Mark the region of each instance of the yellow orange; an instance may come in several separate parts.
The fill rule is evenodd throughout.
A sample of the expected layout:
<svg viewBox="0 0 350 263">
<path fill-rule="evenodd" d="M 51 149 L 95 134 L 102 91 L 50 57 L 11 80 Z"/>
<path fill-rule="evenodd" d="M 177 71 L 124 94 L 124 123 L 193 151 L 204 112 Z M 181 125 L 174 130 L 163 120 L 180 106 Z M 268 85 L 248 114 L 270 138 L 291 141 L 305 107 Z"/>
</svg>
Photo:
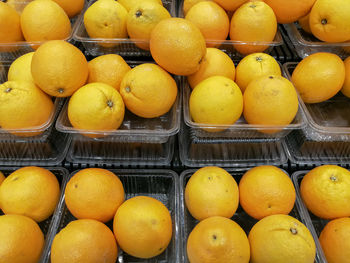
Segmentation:
<svg viewBox="0 0 350 263">
<path fill-rule="evenodd" d="M 200 65 L 199 70 L 195 73 L 187 77 L 189 83 L 192 89 L 202 81 L 210 77 L 215 76 L 223 76 L 233 80 L 235 79 L 235 66 L 233 62 L 229 56 L 224 52 L 216 48 L 207 48 L 206 55 Z"/>
<path fill-rule="evenodd" d="M 260 166 L 253 168 L 246 172 L 240 181 L 239 186 L 240 204 L 247 214 L 256 219 L 261 219 L 267 216 L 275 214 L 289 214 L 294 206 L 296 195 L 292 181 L 288 175 L 280 169 L 274 166 L 264 165 L 266 166 Z"/>
<path fill-rule="evenodd" d="M 344 60 L 345 70 L 345 78 L 343 86 L 341 90 L 342 94 L 350 98 L 350 57 L 348 57 L 348 58 Z"/>
<path fill-rule="evenodd" d="M 141 3 L 142 2 L 149 2 L 157 4 L 163 5 L 162 0 L 118 0 L 118 4 L 119 2 L 128 12 L 135 6 Z"/>
<path fill-rule="evenodd" d="M 125 194 L 123 186 L 119 178 L 113 173 L 105 169 L 95 168 L 87 168 L 76 173 L 68 182 L 65 191 L 65 202 L 70 212 L 78 219 L 94 219 L 103 222 L 107 222 L 113 218 L 119 206 L 123 203 Z"/>
<path fill-rule="evenodd" d="M 210 217 L 197 224 L 190 234 L 187 241 L 187 254 L 188 258 L 191 263 L 219 263 L 226 262 L 245 263 L 249 262 L 250 254 L 250 247 L 247 236 L 241 227 L 233 221 L 224 217 Z"/>
<path fill-rule="evenodd" d="M 151 33 L 154 28 L 161 20 L 166 19 L 172 17 L 169 13 L 166 8 L 159 4 L 147 1 L 145 2 L 139 1 L 131 8 L 128 14 L 127 19 L 127 30 L 130 38 L 141 41 L 142 42 L 135 41 L 136 46 L 149 51 L 149 42 Z"/>
<path fill-rule="evenodd" d="M 299 24 L 302 29 L 306 32 L 312 34 L 309 21 L 310 15 L 310 13 L 305 16 L 301 17 L 298 21 Z"/>
<path fill-rule="evenodd" d="M 11 65 L 8 72 L 8 79 L 9 81 L 16 80 L 22 80 L 29 81 L 34 83 L 34 82 L 31 71 L 31 63 L 34 52 L 30 52 L 16 59 Z"/>
<path fill-rule="evenodd" d="M 345 67 L 343 62 L 337 55 L 330 53 L 316 53 L 307 57 L 300 62 L 294 70 L 292 76 L 292 81 L 295 87 L 298 91 L 302 99 L 306 103 L 317 103 L 325 101 L 331 98 L 339 92 L 344 84 L 345 76 Z"/>
<path fill-rule="evenodd" d="M 157 65 L 149 63 L 145 63 L 135 67 L 126 74 L 123 79 L 120 88 L 120 92 L 126 106 L 129 110 L 138 116 L 146 118 L 153 118 L 161 116 L 168 112 L 175 102 L 177 95 L 177 86 L 175 80 L 167 72 Z"/>
<path fill-rule="evenodd" d="M 198 3 L 200 2 L 207 1 L 213 1 L 211 0 L 184 0 L 183 3 L 183 11 L 185 16 L 187 13 L 192 7 L 193 6 Z"/>
<path fill-rule="evenodd" d="M 113 224 L 114 234 L 121 249 L 132 256 L 145 259 L 154 257 L 162 253 L 167 247 L 171 240 L 172 234 L 172 220 L 168 209 L 159 201 L 151 197 L 143 196 L 137 196 L 125 201 L 119 208 L 116 213 Z"/>
<path fill-rule="evenodd" d="M 257 45 L 248 44 L 244 45 L 238 44 L 234 44 L 234 46 L 238 52 L 245 55 L 257 52 L 261 52 L 267 49 L 268 45 L 261 44 L 260 42 L 267 43 L 272 42 L 276 34 L 277 30 L 277 21 L 275 15 L 273 11 L 268 5 L 263 2 L 259 1 L 252 2 L 248 2 L 237 9 L 233 16 L 231 20 L 230 31 L 230 39 L 234 41 L 251 42 L 257 44 Z"/>
<path fill-rule="evenodd" d="M 345 263 L 349 260 L 350 254 L 350 218 L 342 218 L 336 219 L 331 221 L 325 226 L 320 235 L 319 240 L 328 263 Z"/>
<path fill-rule="evenodd" d="M 101 222 L 89 219 L 82 219 L 80 220 L 72 221 L 56 235 L 52 243 L 51 252 L 51 263 L 71 263 L 94 262 L 115 263 L 117 259 L 118 250 L 116 242 L 112 232 L 108 227 Z"/>
<path fill-rule="evenodd" d="M 0 171 L 0 186 L 2 183 L 5 179 L 5 178 L 4 174 Z"/>
<path fill-rule="evenodd" d="M 150 41 L 150 49 L 153 59 L 162 67 L 169 72 L 178 75 L 190 75 L 198 71 L 200 64 L 205 56 L 206 52 L 206 45 L 205 40 L 199 29 L 191 22 L 185 19 L 179 18 L 170 18 L 160 21 L 152 31 Z"/>
<path fill-rule="evenodd" d="M 1 16 L 0 25 L 0 43 L 11 43 L 21 41 L 23 40 L 23 37 L 21 29 L 20 18 L 19 14 L 17 13 L 15 9 L 3 2 L 0 2 L 0 18 Z M 7 51 L 7 50 L 1 47 L 0 51 Z M 11 47 L 10 49 L 8 51 L 11 51 Z"/>
<path fill-rule="evenodd" d="M 214 0 L 215 2 L 221 6 L 227 11 L 234 11 L 238 8 L 245 3 L 249 1 L 250 0 L 234 0 L 236 1 L 228 0 Z"/>
<path fill-rule="evenodd" d="M 273 262 L 296 263 L 311 263 L 315 262 L 316 248 L 314 240 L 310 232 L 303 223 L 292 217 L 287 215 L 272 215 L 264 218 L 254 225 L 249 234 L 248 237 L 250 243 L 251 253 L 250 263 L 269 263 Z"/>
<path fill-rule="evenodd" d="M 237 66 L 236 71 L 236 76 L 235 81 L 242 91 L 243 93 L 251 81 L 259 77 L 267 75 L 281 75 L 281 70 L 279 65 L 277 61 L 271 56 L 267 54 L 263 53 L 254 53 L 245 57 L 241 60 Z"/>
<path fill-rule="evenodd" d="M 214 216 L 220 216 L 230 218 L 232 217 L 238 208 L 239 196 L 237 183 L 231 175 L 223 169 L 218 167 L 205 167 L 198 170 L 192 175 L 187 184 L 185 190 L 185 200 L 186 206 L 192 216 L 198 220 L 202 220 Z"/>
<path fill-rule="evenodd" d="M 116 54 L 109 54 L 107 55 L 103 55 L 93 59 L 88 63 L 89 72 L 88 77 L 88 83 L 101 82 L 109 85 L 119 91 L 121 82 L 125 74 L 132 68 L 128 65 L 122 57 Z"/>
<path fill-rule="evenodd" d="M 84 7 L 85 0 L 73 0 L 75 1 L 67 0 L 52 0 L 54 1 L 59 5 L 60 5 L 63 10 L 65 11 L 68 16 L 69 17 L 71 18 L 77 15 L 81 12 Z"/>
<path fill-rule="evenodd" d="M 61 40 L 45 42 L 34 54 L 32 59 L 31 70 L 34 81 L 43 91 L 52 96 L 63 97 L 71 96 L 76 90 L 84 85 L 88 77 L 89 70 L 87 61 L 83 53 L 77 48 L 71 44 Z"/>
<path fill-rule="evenodd" d="M 300 189 L 302 199 L 309 210 L 316 216 L 326 219 L 332 219 L 350 216 L 350 173 L 347 169 L 334 165 L 323 165 L 313 169 L 305 175 L 301 182 Z"/>
</svg>

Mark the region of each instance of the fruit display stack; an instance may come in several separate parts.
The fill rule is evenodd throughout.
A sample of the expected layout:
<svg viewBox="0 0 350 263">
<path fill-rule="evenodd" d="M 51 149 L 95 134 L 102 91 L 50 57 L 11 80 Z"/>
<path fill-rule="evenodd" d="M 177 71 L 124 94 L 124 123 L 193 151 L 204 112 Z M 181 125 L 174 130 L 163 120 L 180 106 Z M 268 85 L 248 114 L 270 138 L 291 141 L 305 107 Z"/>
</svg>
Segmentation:
<svg viewBox="0 0 350 263">
<path fill-rule="evenodd" d="M 350 0 L 0 0 L 0 263 L 114 263 L 119 262 L 168 263 L 349 263 L 350 239 L 350 51 Z"/>
</svg>

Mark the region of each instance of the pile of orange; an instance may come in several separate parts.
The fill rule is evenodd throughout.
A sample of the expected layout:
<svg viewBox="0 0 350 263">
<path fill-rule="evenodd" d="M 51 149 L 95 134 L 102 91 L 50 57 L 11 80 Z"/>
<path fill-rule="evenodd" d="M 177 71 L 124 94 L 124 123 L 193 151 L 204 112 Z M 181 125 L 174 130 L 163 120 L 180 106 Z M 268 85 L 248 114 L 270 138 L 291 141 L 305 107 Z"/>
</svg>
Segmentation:
<svg viewBox="0 0 350 263">
<path fill-rule="evenodd" d="M 274 166 L 260 166 L 249 170 L 243 175 L 238 186 L 233 176 L 223 169 L 218 167 L 205 167 L 198 170 L 191 176 L 186 185 L 184 194 L 186 207 L 191 215 L 200 222 L 194 227 L 187 239 L 187 255 L 190 263 L 217 262 L 310 262 L 314 262 L 316 251 L 314 240 L 306 226 L 296 219 L 288 215 L 294 207 L 296 195 L 292 181 L 286 173 Z M 259 220 L 251 229 L 242 229 L 234 220 L 230 219 L 235 214 L 239 204 L 248 215 Z M 242 218 L 242 211 L 237 215 Z M 245 231 L 249 232 L 248 238 Z"/>
<path fill-rule="evenodd" d="M 105 169 L 92 168 L 79 171 L 70 179 L 65 190 L 65 201 L 68 209 L 77 220 L 72 221 L 59 232 L 54 238 L 51 249 L 51 263 L 88 262 L 100 262 L 113 263 L 117 261 L 118 250 L 117 245 L 125 252 L 135 257 L 146 259 L 159 255 L 165 251 L 172 238 L 172 221 L 169 210 L 159 200 L 145 196 L 136 196 L 125 201 L 125 194 L 123 186 L 117 175 Z M 113 220 L 113 231 L 103 223 Z"/>
</svg>

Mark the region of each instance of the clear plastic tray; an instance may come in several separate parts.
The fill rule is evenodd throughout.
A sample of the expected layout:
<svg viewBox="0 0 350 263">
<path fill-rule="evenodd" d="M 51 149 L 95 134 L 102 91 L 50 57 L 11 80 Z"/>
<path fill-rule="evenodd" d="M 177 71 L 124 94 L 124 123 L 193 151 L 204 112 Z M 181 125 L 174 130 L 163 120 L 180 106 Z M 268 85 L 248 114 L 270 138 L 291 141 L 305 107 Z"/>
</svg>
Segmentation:
<svg viewBox="0 0 350 263">
<path fill-rule="evenodd" d="M 300 193 L 300 185 L 301 181 L 305 175 L 305 174 L 309 172 L 310 171 L 298 171 L 292 174 L 292 179 L 296 189 L 297 195 L 299 197 L 300 203 L 300 207 L 302 211 L 302 215 L 305 219 L 307 225 L 309 229 L 313 229 L 314 233 L 313 234 L 317 237 L 316 244 L 318 248 L 320 255 L 322 255 L 323 262 L 327 262 L 320 244 L 318 240 L 318 238 L 321 232 L 325 226 L 329 221 L 315 216 L 309 211 L 308 210 L 305 205 L 301 198 Z"/>
<path fill-rule="evenodd" d="M 226 53 L 231 57 L 244 57 L 245 55 L 240 54 L 234 47 L 233 45 L 238 45 L 242 46 L 249 45 L 253 45 L 257 47 L 264 46 L 268 46 L 268 48 L 264 51 L 262 52 L 266 53 L 270 54 L 270 53 L 274 47 L 281 46 L 283 43 L 283 39 L 279 28 L 278 27 L 274 40 L 270 42 L 261 42 L 263 41 L 255 42 L 237 41 L 233 41 L 229 39 L 223 41 L 221 40 L 207 40 L 206 43 L 211 45 L 211 46 L 215 45 L 218 48 Z M 178 17 L 184 18 L 185 16 L 183 10 L 183 5 L 184 1 L 183 0 L 179 0 L 178 7 Z"/>
<path fill-rule="evenodd" d="M 70 140 L 69 136 L 59 133 L 54 129 L 53 124 L 63 104 L 64 99 L 55 99 L 53 111 L 48 121 L 39 127 L 35 127 L 22 129 L 12 129 L 4 130 L 0 128 L 0 165 L 37 165 L 52 166 L 57 165 L 62 162 L 67 152 Z M 11 63 L 7 62 L 2 63 L 4 67 L 4 71 L 0 73 L 0 83 L 6 82 L 7 78 L 7 71 Z M 18 132 L 30 135 L 41 131 L 40 135 L 29 137 L 20 137 L 12 134 L 8 132 Z"/>
<path fill-rule="evenodd" d="M 187 244 L 187 239 L 190 233 L 198 222 L 198 220 L 194 219 L 190 214 L 186 207 L 184 197 L 184 193 L 186 185 L 189 179 L 197 170 L 186 170 L 181 174 L 180 179 L 180 200 L 179 204 L 180 208 L 180 221 L 183 224 L 181 230 L 182 249 L 181 250 L 182 252 L 180 260 L 182 262 L 189 263 L 187 256 L 186 248 Z M 297 219 L 306 225 L 310 231 L 315 241 L 317 249 L 315 262 L 319 263 L 327 262 L 324 259 L 323 253 L 320 247 L 317 236 L 311 222 L 308 222 L 309 218 L 305 216 L 306 211 L 303 210 L 301 206 L 302 203 L 300 199 L 299 195 L 297 195 L 295 206 L 289 215 Z M 243 209 L 239 206 L 235 214 L 231 219 L 238 223 L 246 233 L 248 236 L 250 229 L 259 221 L 255 219 L 246 214 Z M 231 174 L 238 184 L 244 173 L 249 169 L 243 168 L 241 169 L 228 169 L 227 171 Z"/>
<path fill-rule="evenodd" d="M 114 53 L 118 54 L 122 56 L 131 56 L 135 57 L 142 56 L 151 56 L 150 52 L 139 48 L 134 44 L 135 42 L 142 43 L 146 43 L 149 41 L 142 40 L 138 40 L 127 38 L 114 38 L 110 39 L 102 38 L 90 38 L 86 31 L 84 24 L 84 17 L 85 16 L 81 15 L 78 20 L 78 25 L 74 33 L 74 40 L 81 42 L 85 48 L 87 54 L 94 56 L 98 56 L 106 54 Z M 164 6 L 169 12 L 172 17 L 176 17 L 176 0 L 162 0 Z M 115 44 L 115 47 L 102 47 L 99 43 L 106 43 Z M 97 0 L 90 0 L 88 6 L 84 9 L 84 14 L 88 7 L 92 5 Z"/>
<path fill-rule="evenodd" d="M 32 52 L 33 52 L 32 46 L 36 45 L 40 45 L 44 43 L 46 41 L 35 41 L 31 42 L 23 41 L 18 41 L 20 42 L 6 43 L 0 43 L 0 61 L 13 61 L 17 58 L 27 53 Z M 78 25 L 79 18 L 79 14 L 74 17 L 75 18 L 70 19 L 71 23 L 71 29 L 72 27 L 71 33 L 69 37 L 63 40 L 70 42 L 73 40 L 73 35 Z M 29 3 L 27 2 L 18 2 L 18 3 L 23 11 L 24 7 Z M 7 52 L 1 52 L 1 50 L 11 50 Z M 87 4 L 87 0 L 85 0 L 85 5 Z"/>
<path fill-rule="evenodd" d="M 302 29 L 298 23 L 292 23 L 290 24 L 285 24 L 284 26 L 292 42 L 299 57 L 304 58 L 314 53 L 321 52 L 326 52 L 333 53 L 343 58 L 349 57 L 350 52 L 350 42 L 338 43 L 333 43 L 325 42 L 321 41 L 315 37 L 311 34 L 306 32 Z"/>
<path fill-rule="evenodd" d="M 167 249 L 160 255 L 151 259 L 138 259 L 128 255 L 119 249 L 118 258 L 116 263 L 140 262 L 147 263 L 154 263 L 167 262 L 172 263 L 179 262 L 180 249 L 178 201 L 178 175 L 174 172 L 170 170 L 110 170 L 119 177 L 124 187 L 126 195 L 126 199 L 141 195 L 149 196 L 157 199 L 163 203 L 170 211 L 173 225 L 173 234 L 172 239 Z M 70 222 L 76 220 L 66 207 L 63 195 L 58 208 L 60 217 L 60 218 L 55 227 L 55 231 L 52 232 L 52 241 L 56 234 Z M 46 247 L 44 260 L 41 262 L 51 262 L 50 258 L 51 242 L 50 245 Z M 111 228 L 112 232 L 112 221 L 107 223 L 107 226 Z M 70 175 L 72 176 L 77 172 L 74 172 Z"/>
<path fill-rule="evenodd" d="M 45 258 L 45 252 L 51 245 L 53 236 L 57 228 L 55 228 L 59 221 L 60 217 L 60 210 L 59 212 L 60 202 L 57 206 L 53 215 L 44 221 L 39 223 L 39 227 L 40 227 L 44 235 L 45 239 L 44 249 L 39 262 L 43 262 L 43 258 Z M 65 187 L 68 179 L 69 173 L 65 168 L 55 167 L 49 167 L 45 169 L 47 169 L 54 173 L 59 182 L 61 191 L 61 199 L 63 198 L 64 192 Z M 6 177 L 19 168 L 20 167 L 0 167 L 0 170 Z M 0 208 L 0 215 L 4 214 Z"/>
</svg>

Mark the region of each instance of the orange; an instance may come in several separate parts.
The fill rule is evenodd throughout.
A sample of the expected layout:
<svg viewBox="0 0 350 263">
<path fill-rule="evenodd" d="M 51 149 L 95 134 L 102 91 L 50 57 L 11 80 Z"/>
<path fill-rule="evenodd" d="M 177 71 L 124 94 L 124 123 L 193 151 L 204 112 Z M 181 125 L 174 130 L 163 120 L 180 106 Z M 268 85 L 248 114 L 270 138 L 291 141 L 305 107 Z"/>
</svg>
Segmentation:
<svg viewBox="0 0 350 263">
<path fill-rule="evenodd" d="M 114 263 L 117 261 L 117 257 L 118 251 L 116 242 L 112 232 L 108 227 L 101 222 L 89 219 L 82 219 L 80 220 L 72 221 L 56 235 L 53 241 L 51 249 L 51 263 L 91 263 L 95 262 Z"/>
<path fill-rule="evenodd" d="M 341 90 L 342 94 L 350 98 L 350 57 L 348 57 L 348 58 L 344 60 L 345 70 L 345 80 L 343 86 Z"/>
<path fill-rule="evenodd" d="M 184 0 L 183 3 L 183 12 L 185 16 L 189 10 L 196 4 L 200 2 L 207 1 L 213 1 L 211 0 Z"/>
<path fill-rule="evenodd" d="M 107 84 L 119 91 L 121 82 L 125 74 L 132 68 L 128 65 L 122 57 L 116 54 L 109 54 L 107 55 L 103 55 L 93 59 L 88 63 L 89 72 L 88 77 L 88 83 L 99 82 Z"/>
<path fill-rule="evenodd" d="M 294 70 L 292 77 L 292 81 L 295 87 L 298 91 L 302 99 L 306 103 L 317 103 L 325 101 L 331 98 L 340 91 L 344 83 L 345 77 L 345 67 L 343 62 L 337 55 L 329 53 L 316 53 L 307 57 L 300 62 Z"/>
<path fill-rule="evenodd" d="M 199 70 L 200 64 L 205 56 L 206 52 L 206 45 L 204 37 L 198 28 L 191 22 L 185 19 L 179 18 L 169 18 L 161 21 L 156 25 L 151 34 L 150 43 L 150 49 L 153 59 L 162 67 L 169 72 L 178 75 L 190 75 Z"/>
<path fill-rule="evenodd" d="M 125 8 L 128 12 L 135 6 L 141 3 L 142 2 L 149 2 L 158 4 L 163 5 L 162 0 L 118 0 L 118 4 L 119 3 L 125 7 Z"/>
<path fill-rule="evenodd" d="M 250 0 L 233 0 L 235 1 L 229 0 L 214 0 L 215 2 L 221 6 L 227 11 L 234 11 L 238 8 L 245 3 L 249 1 Z"/>
<path fill-rule="evenodd" d="M 142 49 L 149 50 L 149 42 L 151 33 L 154 28 L 161 20 L 166 19 L 171 17 L 167 9 L 157 3 L 146 1 L 147 2 L 139 1 L 131 8 L 128 14 L 127 19 L 127 30 L 131 39 L 142 41 L 134 44 Z"/>
<path fill-rule="evenodd" d="M 238 263 L 248 263 L 250 256 L 250 247 L 247 236 L 241 227 L 233 221 L 224 217 L 210 217 L 197 224 L 190 234 L 187 241 L 187 254 L 188 258 L 191 263 L 221 263 L 223 262 L 227 263 L 231 262 Z"/>
<path fill-rule="evenodd" d="M 316 216 L 326 219 L 332 219 L 350 216 L 350 173 L 347 169 L 334 165 L 324 165 L 315 168 L 306 174 L 302 180 L 300 187 L 301 196 L 306 206 Z"/>
<path fill-rule="evenodd" d="M 53 113 L 54 105 L 49 97 L 31 82 L 20 80 L 10 81 L 0 84 L 0 126 L 4 129 L 27 129 L 35 127 L 38 129 L 47 125 L 50 118 Z M 19 133 L 16 135 L 25 136 L 33 136 L 39 133 L 28 132 L 30 133 Z"/>
<path fill-rule="evenodd" d="M 53 173 L 46 169 L 38 167 L 25 167 L 17 170 L 7 177 L 2 184 L 0 190 L 0 201 L 2 210 L 6 214 L 17 214 L 27 216 L 38 222 L 43 221 L 53 214 L 59 200 L 60 194 L 60 188 L 59 183 L 56 177 Z"/>
<path fill-rule="evenodd" d="M 71 32 L 71 26 L 69 18 L 61 7 L 53 1 L 41 0 L 36 0 L 29 3 L 24 9 L 21 15 L 21 25 L 23 33 L 25 40 L 30 42 L 66 39 L 70 36 Z M 34 46 L 35 49 L 39 46 Z"/>
<path fill-rule="evenodd" d="M 317 0 L 287 0 L 289 1 L 283 0 L 264 0 L 264 2 L 268 4 L 273 10 L 276 16 L 278 23 L 285 24 L 294 22 L 306 15 L 307 15 L 316 1 Z"/>
<path fill-rule="evenodd" d="M 71 96 L 76 90 L 84 85 L 88 77 L 88 63 L 83 53 L 73 45 L 61 40 L 45 42 L 35 53 L 32 59 L 31 69 L 33 78 L 35 82 L 43 91 L 52 96 L 63 97 Z"/>
<path fill-rule="evenodd" d="M 325 255 L 328 263 L 345 263 L 349 261 L 350 253 L 350 218 L 342 218 L 336 219 L 331 221 L 325 226 L 320 235 L 319 240 Z"/>
<path fill-rule="evenodd" d="M 84 4 L 85 0 L 73 0 L 75 1 L 67 0 L 52 0 L 54 1 L 61 6 L 68 16 L 71 18 L 77 15 L 81 12 L 84 7 Z"/>
<path fill-rule="evenodd" d="M 101 131 L 110 131 L 118 129 L 122 123 L 124 118 L 125 108 L 123 100 L 119 92 L 107 84 L 95 82 L 97 83 L 91 83 L 84 86 L 74 93 L 69 102 L 68 107 L 68 117 L 73 127 L 79 129 Z M 89 134 L 85 133 L 83 134 L 89 137 L 96 137 L 96 134 Z"/>
<path fill-rule="evenodd" d="M 312 34 L 309 21 L 310 15 L 310 13 L 305 16 L 301 17 L 298 21 L 299 24 L 302 29 L 306 32 Z"/>
<path fill-rule="evenodd" d="M 124 201 L 124 195 L 125 195 L 123 186 L 119 178 L 113 173 L 105 169 L 95 168 L 87 168 L 76 173 L 68 182 L 65 191 L 65 202 L 70 212 L 78 219 L 94 219 L 103 222 L 107 222 L 113 218 L 118 208 Z"/>
<path fill-rule="evenodd" d="M 209 1 L 205 1 L 196 4 L 189 10 L 185 18 L 190 21 L 194 23 L 200 30 L 206 40 L 214 40 L 214 42 L 207 43 L 207 46 L 220 46 L 220 45 L 224 39 L 225 41 L 229 33 L 230 22 L 227 14 L 224 9 L 214 2 Z"/>
<path fill-rule="evenodd" d="M 5 178 L 4 174 L 0 171 L 0 186 L 2 183 L 5 179 Z"/>
<path fill-rule="evenodd" d="M 128 12 L 122 5 L 117 2 L 113 0 L 105 0 L 101 1 L 97 1 L 88 8 L 84 14 L 84 22 L 85 28 L 88 34 L 92 38 L 100 38 L 104 39 L 121 38 L 127 38 L 127 32 L 126 21 Z M 104 47 L 112 47 L 118 44 L 114 43 L 98 43 Z"/>
<path fill-rule="evenodd" d="M 29 218 L 24 216 L 18 215 L 4 215 L 0 217 L 0 244 L 2 244 L 0 247 L 0 263 L 35 263 L 39 262 L 39 259 L 43 250 L 44 244 L 44 236 L 41 230 L 36 222 Z"/>
<path fill-rule="evenodd" d="M 8 72 L 8 79 L 9 81 L 16 80 L 22 80 L 29 81 L 34 83 L 34 82 L 31 71 L 31 63 L 34 52 L 30 52 L 16 59 L 11 65 Z"/>
<path fill-rule="evenodd" d="M 161 254 L 166 249 L 170 242 L 172 237 L 172 222 L 169 210 L 159 201 L 151 197 L 143 196 L 137 196 L 125 201 L 118 209 L 114 218 L 113 227 L 115 236 L 119 245 L 123 251 L 135 257 L 147 259 Z"/>
<path fill-rule="evenodd" d="M 277 214 L 289 214 L 294 206 L 296 195 L 292 181 L 288 175 L 280 169 L 274 166 L 265 165 L 253 168 L 246 172 L 240 181 L 239 186 L 240 204 L 246 213 L 256 219 L 261 219 L 267 216 Z"/>
<path fill-rule="evenodd" d="M 234 46 L 238 52 L 245 55 L 257 52 L 261 52 L 267 49 L 268 45 L 261 44 L 261 42 L 264 43 L 272 42 L 273 41 L 277 31 L 277 21 L 275 15 L 273 11 L 268 5 L 263 2 L 259 1 L 254 1 L 242 5 L 234 14 L 231 20 L 230 31 L 230 39 L 234 41 L 251 42 L 252 44 L 243 45 L 239 44 L 234 44 Z"/>
<path fill-rule="evenodd" d="M 0 25 L 0 43 L 11 43 L 21 41 L 23 40 L 23 37 L 21 29 L 20 21 L 20 17 L 18 13 L 17 13 L 15 9 L 3 2 L 0 2 L 0 18 L 1 16 Z M 0 51 L 7 51 L 6 49 L 1 48 Z M 11 47 L 10 49 L 9 51 L 11 51 Z"/>
<path fill-rule="evenodd" d="M 185 190 L 185 200 L 186 206 L 192 216 L 198 220 L 202 220 L 212 216 L 220 216 L 230 218 L 234 215 L 238 207 L 239 198 L 238 187 L 236 182 L 232 176 L 222 168 L 211 166 L 205 167 L 198 170 L 192 175 L 187 184 Z"/>
<path fill-rule="evenodd" d="M 272 215 L 264 218 L 254 225 L 249 234 L 248 237 L 250 244 L 251 257 L 250 262 L 253 263 L 269 263 L 273 262 L 294 263 L 313 263 L 315 259 L 316 249 L 314 240 L 310 232 L 306 227 L 306 226 L 296 219 L 287 215 Z"/>
<path fill-rule="evenodd" d="M 253 80 L 250 83 L 246 89 L 243 96 L 244 104 L 244 110 L 243 112 L 245 120 L 250 124 L 254 125 L 277 126 L 286 126 L 293 121 L 298 111 L 298 96 L 292 83 L 283 77 L 276 75 L 266 75 Z M 261 130 L 262 132 L 271 133 L 279 131 L 277 128 L 272 130 Z"/>
<path fill-rule="evenodd" d="M 279 65 L 277 61 L 271 56 L 267 54 L 263 53 L 254 53 L 245 57 L 241 60 L 237 66 L 236 71 L 236 76 L 235 81 L 242 91 L 243 93 L 251 81 L 259 77 L 267 75 L 281 75 L 281 70 Z"/>
<path fill-rule="evenodd" d="M 168 112 L 175 102 L 177 95 L 177 85 L 174 79 L 167 72 L 157 65 L 149 63 L 145 63 L 135 67 L 126 74 L 123 79 L 120 88 L 120 92 L 126 106 L 131 112 L 138 116 L 145 118 L 153 118 L 161 116 Z"/>
<path fill-rule="evenodd" d="M 330 42 L 344 42 L 350 40 L 350 19 L 349 15 L 350 9 L 350 2 L 347 0 L 317 0 L 312 9 L 310 15 L 309 21 L 311 30 L 314 36 L 323 41 Z"/>
<path fill-rule="evenodd" d="M 210 77 L 215 76 L 223 76 L 233 80 L 235 79 L 235 66 L 233 62 L 229 56 L 224 52 L 216 48 L 207 48 L 207 51 L 198 71 L 195 73 L 187 77 L 189 83 L 192 89 L 202 81 Z"/>
<path fill-rule="evenodd" d="M 240 117 L 243 110 L 243 97 L 241 91 L 234 81 L 222 76 L 215 76 L 206 79 L 197 85 L 191 93 L 189 101 L 189 108 L 191 116 L 194 122 L 203 124 L 218 125 L 233 125 Z M 222 129 L 206 129 L 207 131 L 212 132 L 220 131 Z"/>
</svg>

